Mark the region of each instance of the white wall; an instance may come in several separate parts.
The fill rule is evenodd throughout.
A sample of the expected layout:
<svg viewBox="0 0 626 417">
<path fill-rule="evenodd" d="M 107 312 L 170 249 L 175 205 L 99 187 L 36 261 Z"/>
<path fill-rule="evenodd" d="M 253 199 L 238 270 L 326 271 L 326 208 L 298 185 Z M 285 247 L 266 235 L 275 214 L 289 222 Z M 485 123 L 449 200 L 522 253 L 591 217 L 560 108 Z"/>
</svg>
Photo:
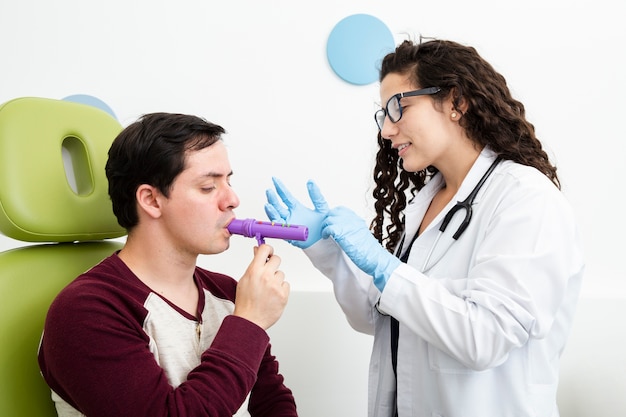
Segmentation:
<svg viewBox="0 0 626 417">
<path fill-rule="evenodd" d="M 145 112 L 162 111 L 194 113 L 224 126 L 230 133 L 225 137 L 235 174 L 232 181 L 242 200 L 237 216 L 264 218 L 263 205 L 271 176 L 281 177 L 296 195 L 306 202 L 305 180 L 312 178 L 318 183 L 332 205 L 348 205 L 368 219 L 372 215 L 369 194 L 376 133 L 372 115 L 379 100 L 377 83 L 364 86 L 349 85 L 333 73 L 326 59 L 326 41 L 334 25 L 348 15 L 366 12 L 385 22 L 398 41 L 419 35 L 446 38 L 472 45 L 506 77 L 515 96 L 526 104 L 528 116 L 557 164 L 565 192 L 575 208 L 586 241 L 588 266 L 582 296 L 626 298 L 626 272 L 621 241 L 626 232 L 620 205 L 626 144 L 623 123 L 626 110 L 625 2 L 610 0 L 531 0 L 507 2 L 492 0 L 404 1 L 344 0 L 340 2 L 271 0 L 214 1 L 206 0 L 113 0 L 105 1 L 63 0 L 0 1 L 0 103 L 25 95 L 60 99 L 77 93 L 95 96 L 108 104 L 124 126 Z M 330 291 L 329 282 L 310 266 L 303 254 L 283 241 L 273 241 L 294 292 Z M 255 244 L 253 240 L 233 236 L 231 250 L 220 256 L 202 257 L 201 265 L 237 276 L 243 272 Z M 21 244 L 0 236 L 0 251 Z M 624 329 L 621 320 L 606 325 Z"/>
<path fill-rule="evenodd" d="M 623 128 L 626 63 L 623 46 L 626 42 L 625 3 L 608 0 L 531 0 L 515 2 L 450 0 L 445 2 L 343 0 L 328 7 L 319 2 L 296 2 L 287 0 L 220 2 L 205 0 L 113 0 L 100 2 L 77 0 L 3 0 L 0 4 L 0 102 L 23 96 L 62 98 L 76 94 L 93 95 L 108 104 L 124 126 L 148 111 L 192 112 L 222 125 L 230 132 L 226 138 L 235 172 L 233 181 L 242 201 L 238 216 L 263 218 L 264 190 L 271 186 L 270 176 L 282 177 L 295 194 L 306 201 L 305 180 L 315 179 L 332 205 L 348 205 L 370 219 L 369 189 L 376 133 L 372 115 L 379 100 L 377 83 L 364 86 L 349 85 L 332 72 L 325 55 L 326 40 L 334 25 L 349 14 L 366 13 L 378 17 L 388 26 L 398 41 L 421 34 L 472 44 L 505 75 L 515 95 L 524 102 L 541 139 L 557 163 L 565 191 L 575 207 L 587 242 L 588 272 L 583 291 L 587 294 L 626 295 L 626 273 L 619 242 L 626 233 L 620 205 L 615 202 L 622 185 L 626 140 Z M 330 285 L 311 268 L 299 252 L 282 241 L 274 244 L 284 257 L 284 267 L 295 290 L 328 290 Z M 245 266 L 239 260 L 252 250 L 253 240 L 234 237 L 232 250 L 221 256 L 202 260 L 202 264 L 237 275 Z M 18 244 L 0 236 L 0 250 Z"/>
</svg>

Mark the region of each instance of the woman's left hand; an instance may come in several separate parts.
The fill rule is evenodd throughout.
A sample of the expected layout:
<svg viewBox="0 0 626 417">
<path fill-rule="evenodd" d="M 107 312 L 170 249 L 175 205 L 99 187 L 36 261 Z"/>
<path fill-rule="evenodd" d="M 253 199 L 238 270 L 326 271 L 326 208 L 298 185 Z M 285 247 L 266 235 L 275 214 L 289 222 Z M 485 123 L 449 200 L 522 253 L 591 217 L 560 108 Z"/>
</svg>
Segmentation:
<svg viewBox="0 0 626 417">
<path fill-rule="evenodd" d="M 328 212 L 322 224 L 322 238 L 332 237 L 355 264 L 366 273 L 373 276 L 374 284 L 382 292 L 392 272 L 400 265 L 401 261 L 385 249 L 374 237 L 363 219 L 346 207 L 335 207 Z"/>
</svg>

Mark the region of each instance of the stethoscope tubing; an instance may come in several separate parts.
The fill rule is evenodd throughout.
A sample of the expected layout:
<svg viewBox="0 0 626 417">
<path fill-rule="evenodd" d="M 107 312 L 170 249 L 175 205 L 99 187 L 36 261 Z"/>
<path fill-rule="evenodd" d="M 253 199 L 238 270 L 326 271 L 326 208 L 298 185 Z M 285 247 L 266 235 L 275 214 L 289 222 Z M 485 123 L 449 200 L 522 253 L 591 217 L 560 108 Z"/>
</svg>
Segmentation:
<svg viewBox="0 0 626 417">
<path fill-rule="evenodd" d="M 439 229 L 439 232 L 433 243 L 423 264 L 422 268 L 422 272 L 426 271 L 433 253 L 452 218 L 459 210 L 464 209 L 467 211 L 464 219 L 455 233 L 452 237 L 456 241 L 464 232 L 469 225 L 473 213 L 472 206 L 478 193 L 495 168 L 502 159 L 499 155 L 483 175 L 472 191 L 470 193 L 465 200 L 457 202 L 446 214 L 442 223 Z"/>
<path fill-rule="evenodd" d="M 458 240 L 468 226 L 471 220 L 473 212 L 472 210 L 472 206 L 478 193 L 499 162 L 501 161 L 501 157 L 497 157 L 488 169 L 483 175 L 477 184 L 464 201 L 458 201 L 446 215 L 439 229 L 441 233 L 444 232 L 452 218 L 458 210 L 465 209 L 466 211 L 465 218 L 453 236 L 453 239 Z"/>
</svg>

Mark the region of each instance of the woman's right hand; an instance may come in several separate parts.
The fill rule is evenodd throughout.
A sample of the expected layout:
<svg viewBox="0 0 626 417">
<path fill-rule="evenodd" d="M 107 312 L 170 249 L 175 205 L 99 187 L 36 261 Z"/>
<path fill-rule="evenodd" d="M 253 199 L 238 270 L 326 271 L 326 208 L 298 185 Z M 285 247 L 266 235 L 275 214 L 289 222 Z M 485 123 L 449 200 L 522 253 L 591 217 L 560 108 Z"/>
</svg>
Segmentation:
<svg viewBox="0 0 626 417">
<path fill-rule="evenodd" d="M 281 181 L 273 177 L 272 180 L 274 184 L 276 192 L 267 189 L 266 194 L 268 202 L 265 206 L 265 211 L 268 217 L 272 221 L 292 224 L 305 225 L 308 229 L 308 236 L 306 241 L 301 241 L 291 240 L 288 242 L 299 248 L 306 249 L 321 239 L 322 224 L 329 209 L 328 205 L 317 185 L 311 179 L 307 183 L 307 187 L 309 195 L 315 209 L 307 208 L 298 201 L 287 189 Z"/>
</svg>

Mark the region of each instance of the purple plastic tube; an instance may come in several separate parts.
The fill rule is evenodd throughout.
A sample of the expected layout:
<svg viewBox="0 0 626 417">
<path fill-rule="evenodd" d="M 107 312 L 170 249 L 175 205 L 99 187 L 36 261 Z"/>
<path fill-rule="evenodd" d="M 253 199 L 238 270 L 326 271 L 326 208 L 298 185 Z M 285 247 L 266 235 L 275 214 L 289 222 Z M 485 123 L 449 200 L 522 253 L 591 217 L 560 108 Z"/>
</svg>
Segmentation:
<svg viewBox="0 0 626 417">
<path fill-rule="evenodd" d="M 260 221 L 250 218 L 248 219 L 235 219 L 226 227 L 231 234 L 238 234 L 247 237 L 252 237 L 256 238 L 259 245 L 264 244 L 264 238 L 275 238 L 287 240 L 292 240 L 305 241 L 308 237 L 308 229 L 306 226 L 285 224 L 281 223 Z"/>
</svg>

